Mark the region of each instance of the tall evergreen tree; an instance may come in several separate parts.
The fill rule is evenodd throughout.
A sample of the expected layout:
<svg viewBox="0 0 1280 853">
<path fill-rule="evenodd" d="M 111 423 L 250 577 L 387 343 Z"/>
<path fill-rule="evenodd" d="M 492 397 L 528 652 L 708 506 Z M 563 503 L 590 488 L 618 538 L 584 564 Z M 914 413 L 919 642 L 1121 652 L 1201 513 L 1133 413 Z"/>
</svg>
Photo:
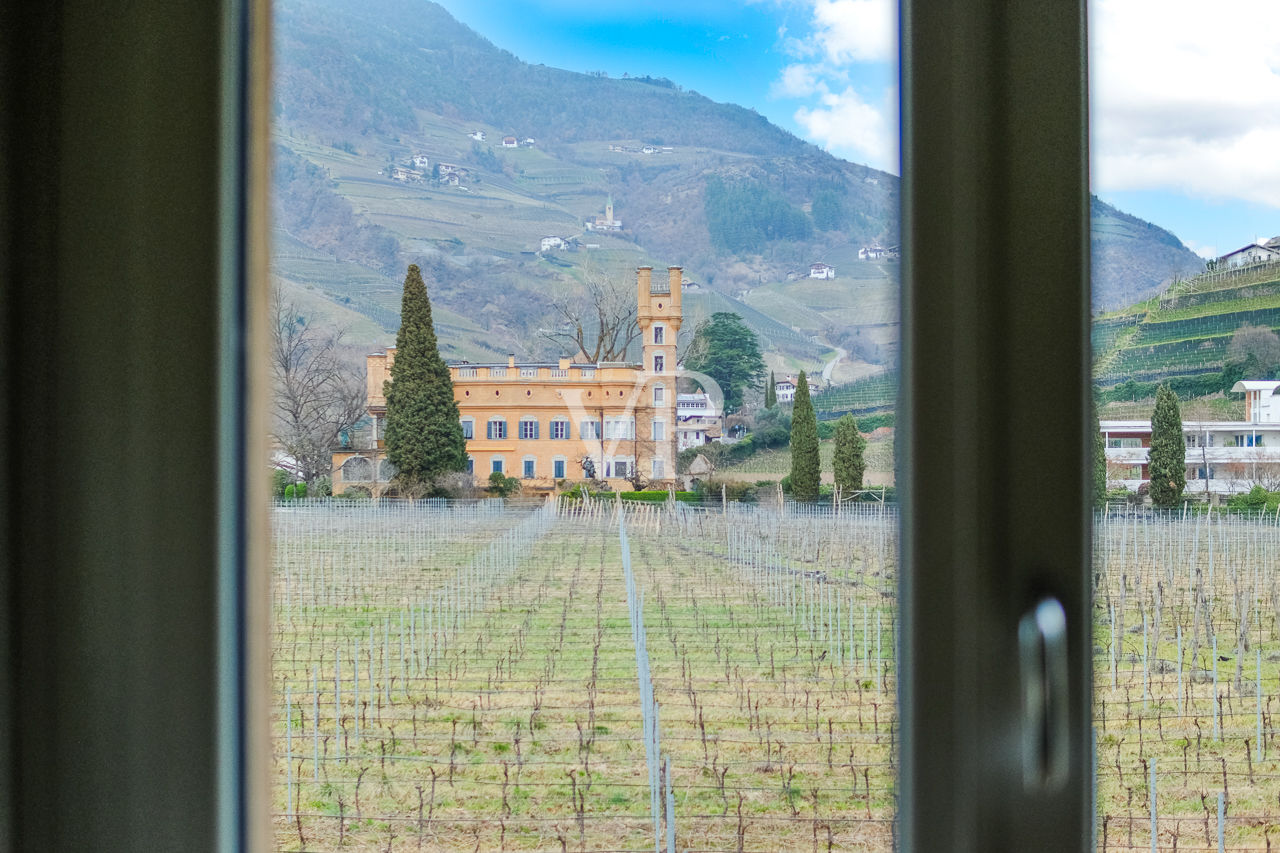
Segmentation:
<svg viewBox="0 0 1280 853">
<path fill-rule="evenodd" d="M 683 366 L 689 370 L 704 373 L 717 383 L 723 395 L 725 414 L 737 412 L 742 407 L 746 389 L 757 389 L 765 374 L 765 365 L 761 354 L 757 337 L 735 312 L 717 312 L 699 324 L 684 357 Z"/>
<path fill-rule="evenodd" d="M 1148 469 L 1149 473 L 1149 495 L 1156 506 L 1168 508 L 1176 504 L 1180 498 L 1185 487 L 1185 447 L 1178 398 L 1167 384 L 1162 384 L 1157 391 L 1152 420 L 1152 430 Z"/>
<path fill-rule="evenodd" d="M 775 407 L 777 403 L 776 394 L 776 381 L 773 371 L 770 371 L 768 384 L 765 390 L 765 402 L 764 404 L 766 409 L 771 409 Z"/>
<path fill-rule="evenodd" d="M 1102 506 L 1106 499 L 1106 471 L 1105 440 L 1101 432 L 1096 400 L 1091 403 L 1093 434 L 1093 455 L 1092 482 L 1093 502 L 1095 506 Z"/>
<path fill-rule="evenodd" d="M 800 371 L 793 403 L 791 433 L 790 437 L 791 465 L 790 479 L 792 495 L 799 501 L 813 501 L 818 498 L 820 481 L 820 455 L 816 416 L 811 402 L 808 383 L 805 373 Z"/>
<path fill-rule="evenodd" d="M 846 494 L 862 489 L 865 461 L 864 456 L 866 441 L 858 429 L 855 418 L 850 414 L 846 414 L 836 421 L 834 436 L 833 468 L 835 485 Z"/>
<path fill-rule="evenodd" d="M 400 328 L 397 334 L 395 359 L 391 368 L 391 380 L 386 384 L 387 414 L 385 436 L 388 458 L 398 471 L 397 482 L 412 492 L 435 492 L 437 479 L 448 473 L 466 470 L 465 444 L 449 371 L 439 353 L 426 287 L 418 265 L 409 265 L 404 285 Z"/>
</svg>

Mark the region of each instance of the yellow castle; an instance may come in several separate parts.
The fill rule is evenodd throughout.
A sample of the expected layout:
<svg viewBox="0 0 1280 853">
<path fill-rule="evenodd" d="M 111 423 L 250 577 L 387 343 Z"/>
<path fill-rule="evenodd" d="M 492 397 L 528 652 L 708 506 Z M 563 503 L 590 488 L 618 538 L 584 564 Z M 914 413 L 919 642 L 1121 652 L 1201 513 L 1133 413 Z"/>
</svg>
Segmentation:
<svg viewBox="0 0 1280 853">
<path fill-rule="evenodd" d="M 451 363 L 449 367 L 466 442 L 468 470 L 481 485 L 496 471 L 521 479 L 526 489 L 550 491 L 561 481 L 603 480 L 616 490 L 628 490 L 637 478 L 662 488 L 675 481 L 676 423 L 676 342 L 682 319 L 681 296 L 682 268 L 669 266 L 666 280 L 653 280 L 651 266 L 637 269 L 637 322 L 642 343 L 640 363 L 624 362 L 578 363 L 562 357 L 557 363 L 517 363 L 512 356 L 504 363 Z M 333 490 L 336 495 L 352 486 L 378 496 L 389 491 L 394 473 L 386 459 L 382 430 L 387 408 L 384 390 L 395 356 L 395 347 L 367 356 L 367 410 L 373 424 L 374 447 L 366 450 L 344 449 L 334 452 Z"/>
</svg>

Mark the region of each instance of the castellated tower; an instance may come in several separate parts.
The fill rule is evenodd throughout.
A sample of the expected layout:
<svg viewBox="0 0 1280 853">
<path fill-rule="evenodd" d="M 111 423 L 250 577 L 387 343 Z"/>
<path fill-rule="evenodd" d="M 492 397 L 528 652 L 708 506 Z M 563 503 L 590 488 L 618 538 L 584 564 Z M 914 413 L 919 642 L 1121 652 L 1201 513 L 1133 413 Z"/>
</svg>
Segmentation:
<svg viewBox="0 0 1280 853">
<path fill-rule="evenodd" d="M 644 385 L 637 409 L 637 438 L 652 443 L 652 462 L 650 470 L 641 473 L 654 480 L 670 479 L 675 477 L 676 379 L 677 339 L 682 320 L 682 267 L 673 266 L 668 268 L 666 280 L 654 280 L 652 267 L 640 267 L 637 271 L 638 324 L 642 342 L 642 373 Z"/>
</svg>

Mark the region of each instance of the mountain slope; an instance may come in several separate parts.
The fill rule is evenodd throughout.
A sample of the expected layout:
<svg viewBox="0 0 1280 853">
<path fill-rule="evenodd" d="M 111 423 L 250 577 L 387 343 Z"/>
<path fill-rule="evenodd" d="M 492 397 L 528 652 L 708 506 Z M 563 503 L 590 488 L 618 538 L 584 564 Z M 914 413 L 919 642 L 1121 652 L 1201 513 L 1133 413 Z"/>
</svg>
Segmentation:
<svg viewBox="0 0 1280 853">
<path fill-rule="evenodd" d="M 899 178 L 833 157 L 744 108 L 709 100 L 670 81 L 647 78 L 614 79 L 522 63 L 425 0 L 278 0 L 274 30 L 276 51 L 274 204 L 280 247 L 273 267 L 280 277 L 375 319 L 388 335 L 395 328 L 402 271 L 410 261 L 422 265 L 434 301 L 459 317 L 457 353 L 515 352 L 523 357 L 548 357 L 555 350 L 541 331 L 554 322 L 549 301 L 572 293 L 586 276 L 605 275 L 628 281 L 636 264 L 679 265 L 707 292 L 704 301 L 729 300 L 763 313 L 754 320 L 765 334 L 771 368 L 817 370 L 837 347 L 853 353 L 837 367 L 838 382 L 869 374 L 893 363 L 897 338 L 897 264 L 859 261 L 859 247 L 898 243 Z M 1151 293 L 1170 273 L 1186 273 L 1194 259 L 1170 234 L 1094 200 L 1095 306 L 1121 304 Z M 586 231 L 611 199 L 622 231 Z M 392 181 L 393 168 L 410 166 L 415 154 L 431 163 L 414 181 Z M 840 277 L 831 282 L 806 280 L 810 263 L 834 264 Z M 576 237 L 571 250 L 539 251 L 544 236 Z M 457 186 L 433 180 L 440 163 L 459 169 Z M 503 136 L 535 140 L 534 145 L 502 146 Z"/>
<path fill-rule="evenodd" d="M 1125 213 L 1091 195 L 1091 234 L 1093 301 L 1095 309 L 1113 308 L 1141 301 L 1172 280 L 1197 274 L 1204 270 L 1204 260 L 1189 249 L 1175 236 L 1166 230 Z"/>
</svg>

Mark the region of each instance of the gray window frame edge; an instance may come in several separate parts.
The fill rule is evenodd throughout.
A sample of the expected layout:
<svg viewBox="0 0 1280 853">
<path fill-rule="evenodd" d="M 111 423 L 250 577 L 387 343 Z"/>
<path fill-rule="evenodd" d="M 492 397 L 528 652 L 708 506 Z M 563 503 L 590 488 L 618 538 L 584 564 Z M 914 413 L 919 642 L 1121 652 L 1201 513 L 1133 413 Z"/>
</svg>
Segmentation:
<svg viewBox="0 0 1280 853">
<path fill-rule="evenodd" d="M 1086 25 L 1084 0 L 902 0 L 903 402 L 898 454 L 903 500 L 900 660 L 901 755 L 900 848 L 909 851 L 1080 851 L 1091 846 L 1092 782 L 1088 471 L 1089 287 Z M 1017 642 L 1020 619 L 1045 595 L 1058 599 L 1066 611 L 1066 779 L 1054 790 L 1024 783 L 1022 690 Z"/>
<path fill-rule="evenodd" d="M 0 451 L 6 486 L 0 499 L 0 591 L 4 603 L 0 647 L 6 670 L 0 696 L 0 850 L 269 850 L 268 579 L 266 568 L 265 412 L 266 231 L 269 4 L 263 0 L 176 4 L 147 0 L 122 6 L 65 0 L 42 8 L 7 4 L 0 13 L 0 412 L 7 439 Z"/>
</svg>

